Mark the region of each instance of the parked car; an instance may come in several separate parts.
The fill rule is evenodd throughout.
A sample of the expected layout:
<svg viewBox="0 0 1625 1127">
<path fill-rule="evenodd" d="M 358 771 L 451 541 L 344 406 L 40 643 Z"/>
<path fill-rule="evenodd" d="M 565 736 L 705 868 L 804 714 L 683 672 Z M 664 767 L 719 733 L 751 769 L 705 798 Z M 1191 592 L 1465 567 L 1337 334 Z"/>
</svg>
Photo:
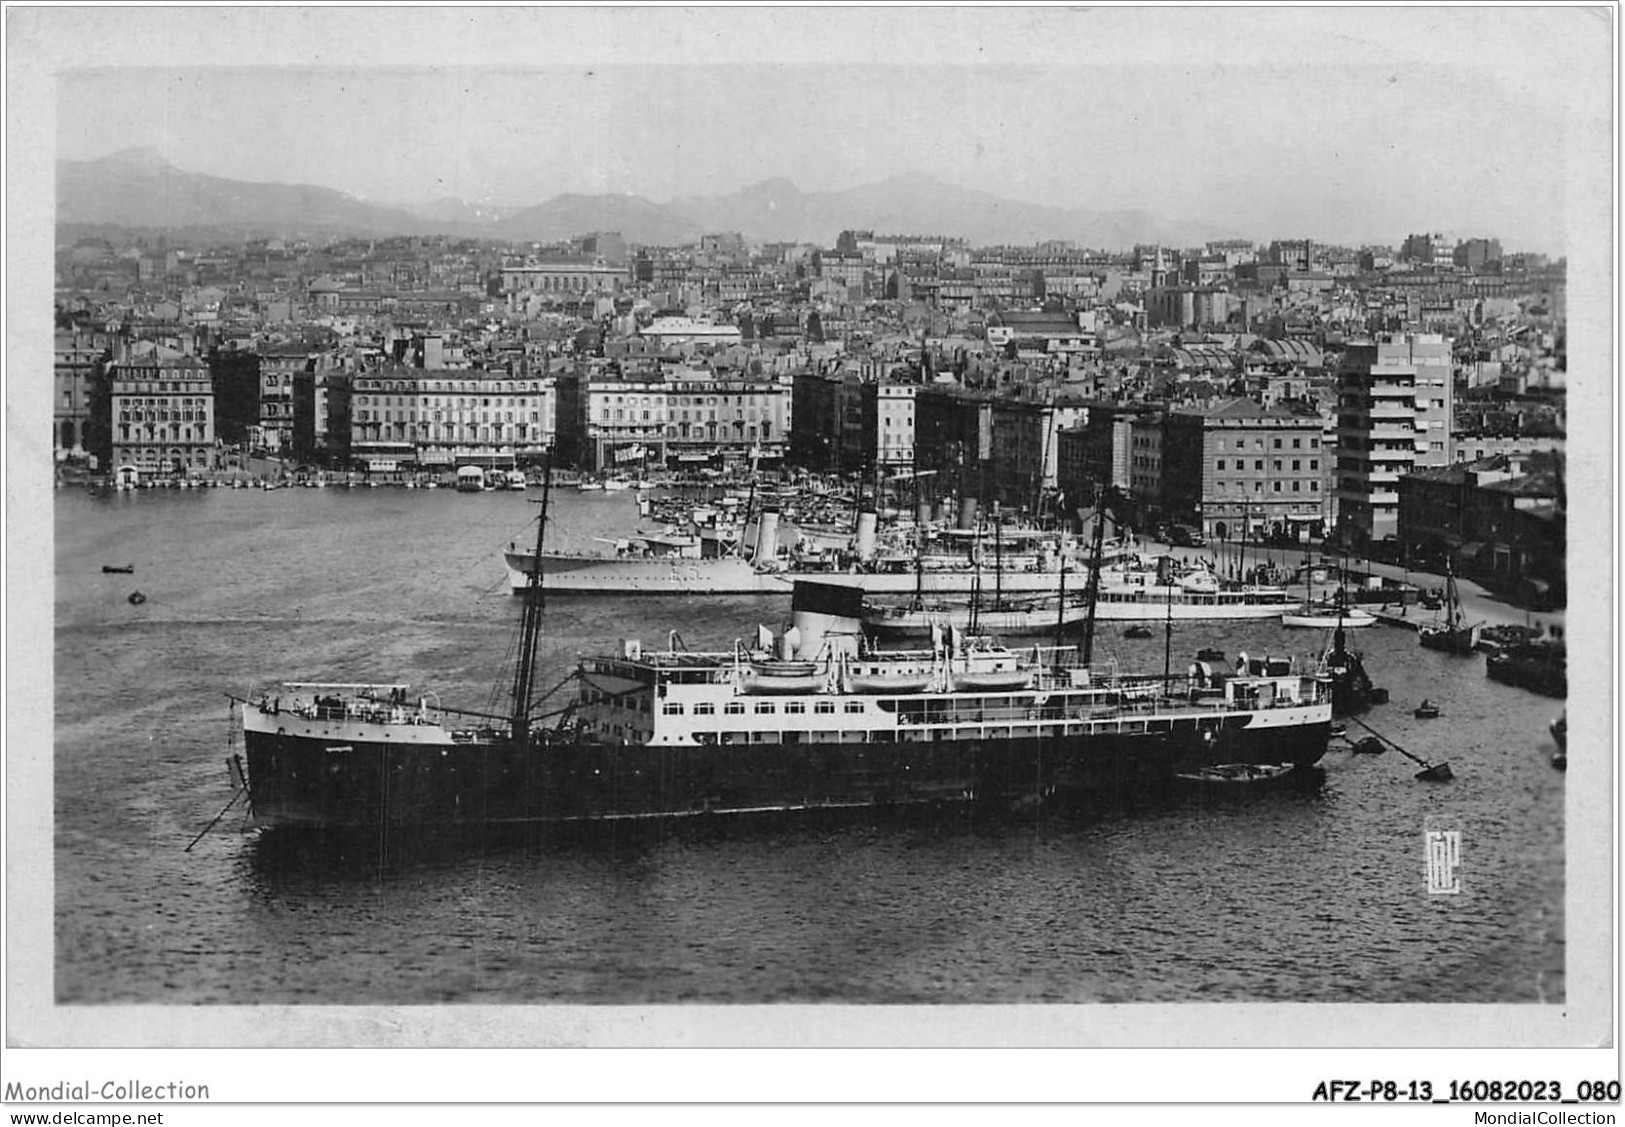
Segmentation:
<svg viewBox="0 0 1625 1127">
<path fill-rule="evenodd" d="M 1175 524 L 1168 529 L 1168 542 L 1171 546 L 1198 548 L 1205 547 L 1206 543 L 1205 538 L 1199 530 L 1189 526 Z"/>
</svg>

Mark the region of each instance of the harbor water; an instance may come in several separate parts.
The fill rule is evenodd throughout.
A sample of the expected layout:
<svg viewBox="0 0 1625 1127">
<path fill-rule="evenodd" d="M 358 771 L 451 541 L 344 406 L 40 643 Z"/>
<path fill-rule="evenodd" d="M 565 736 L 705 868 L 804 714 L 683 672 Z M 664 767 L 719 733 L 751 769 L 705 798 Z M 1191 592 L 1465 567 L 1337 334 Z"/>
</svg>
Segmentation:
<svg viewBox="0 0 1625 1127">
<path fill-rule="evenodd" d="M 450 850 L 392 852 L 362 860 L 283 849 L 242 826 L 235 810 L 189 852 L 185 848 L 232 795 L 224 761 L 235 748 L 227 695 L 284 680 L 409 683 L 449 704 L 501 712 L 519 613 L 499 553 L 510 540 L 528 541 L 539 494 L 334 488 L 55 493 L 54 996 L 59 1003 L 339 1004 L 534 1003 L 1562 1002 L 1564 998 L 1564 775 L 1552 769 L 1547 724 L 1563 704 L 1487 680 L 1482 660 L 1423 651 L 1410 631 L 1377 626 L 1349 636 L 1391 701 L 1363 719 L 1420 758 L 1450 761 L 1455 781 L 1427 785 L 1403 755 L 1355 756 L 1335 743 L 1314 786 L 1231 795 L 1170 792 L 1119 804 L 991 819 L 909 816 L 685 823 L 559 838 L 462 842 Z M 540 658 L 544 685 L 565 679 L 578 655 L 606 651 L 624 637 L 723 649 L 787 618 L 788 598 L 551 598 Z M 1325 639 L 1271 622 L 1174 623 L 1171 650 L 1176 673 L 1203 647 L 1307 658 Z M 556 492 L 549 547 L 586 548 L 639 527 L 633 495 Z M 1125 639 L 1118 624 L 1102 624 L 1095 653 L 1134 670 L 1162 672 L 1165 638 Z M 1439 828 L 1460 833 L 1459 893 L 1429 894 L 1425 833 Z M 1437 721 L 1411 715 L 1424 696 L 1442 706 Z"/>
</svg>

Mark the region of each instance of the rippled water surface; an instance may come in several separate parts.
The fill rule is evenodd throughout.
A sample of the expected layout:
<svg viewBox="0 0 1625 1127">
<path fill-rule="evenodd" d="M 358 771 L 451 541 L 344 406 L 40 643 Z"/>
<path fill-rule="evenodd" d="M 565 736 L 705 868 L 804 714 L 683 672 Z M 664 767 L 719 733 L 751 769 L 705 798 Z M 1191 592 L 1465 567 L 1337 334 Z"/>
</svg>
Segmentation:
<svg viewBox="0 0 1625 1127">
<path fill-rule="evenodd" d="M 1458 777 L 1446 786 L 1419 783 L 1405 759 L 1328 753 L 1318 787 L 1224 798 L 1159 794 L 1116 806 L 989 822 L 946 816 L 690 825 L 542 840 L 465 840 L 450 848 L 312 854 L 241 830 L 231 815 L 189 854 L 183 848 L 229 798 L 227 694 L 276 680 L 407 680 L 471 708 L 496 702 L 518 615 L 498 553 L 535 512 L 520 493 L 301 489 L 92 495 L 68 489 L 56 494 L 55 994 L 59 1002 L 395 1003 L 1399 1001 L 1554 1002 L 1563 1000 L 1563 776 L 1548 766 L 1547 722 L 1561 705 L 1485 679 L 1482 662 L 1421 651 L 1410 633 L 1379 627 L 1358 632 L 1357 646 L 1395 701 L 1367 717 L 1378 730 L 1426 759 L 1449 759 Z M 788 615 L 787 598 L 555 599 L 548 606 L 543 669 L 562 680 L 577 653 L 602 651 L 623 636 L 724 646 Z M 1174 626 L 1175 668 L 1202 646 L 1305 653 L 1320 639 L 1273 624 L 1197 623 Z M 554 495 L 558 531 L 573 547 L 637 527 L 630 494 Z M 1463 843 L 1462 894 L 1430 897 L 1424 888 L 1424 830 L 1459 829 Z M 1161 671 L 1164 639 L 1129 641 L 1108 625 L 1096 644 L 1128 665 Z M 1445 719 L 1419 722 L 1409 711 L 1424 695 L 1444 704 Z M 135 575 L 103 575 L 103 563 L 136 565 Z"/>
</svg>

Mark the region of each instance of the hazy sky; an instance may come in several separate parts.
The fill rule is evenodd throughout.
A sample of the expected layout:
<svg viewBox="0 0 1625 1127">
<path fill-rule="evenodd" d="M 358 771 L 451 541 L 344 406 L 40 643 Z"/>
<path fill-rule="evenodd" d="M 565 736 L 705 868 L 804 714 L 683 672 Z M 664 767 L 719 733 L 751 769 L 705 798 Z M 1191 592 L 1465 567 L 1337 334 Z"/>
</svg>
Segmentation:
<svg viewBox="0 0 1625 1127">
<path fill-rule="evenodd" d="M 1249 235 L 1396 242 L 1411 230 L 1498 236 L 1510 247 L 1562 251 L 1565 177 L 1591 163 L 1606 178 L 1607 162 L 1575 142 L 1609 112 L 1610 18 L 1590 10 L 1443 8 L 1006 9 L 917 7 L 870 10 L 835 8 L 476 9 L 461 19 L 439 9 L 304 10 L 302 19 L 271 11 L 80 10 L 99 43 L 143 33 L 158 49 L 113 51 L 114 67 L 87 50 L 57 73 L 57 155 L 79 159 L 149 145 L 180 168 L 236 178 L 325 184 L 380 203 L 443 197 L 534 204 L 560 192 L 630 192 L 655 200 L 730 191 L 778 175 L 808 190 L 841 189 L 911 170 L 1029 202 L 1100 209 L 1146 208 L 1166 219 L 1208 222 Z"/>
</svg>

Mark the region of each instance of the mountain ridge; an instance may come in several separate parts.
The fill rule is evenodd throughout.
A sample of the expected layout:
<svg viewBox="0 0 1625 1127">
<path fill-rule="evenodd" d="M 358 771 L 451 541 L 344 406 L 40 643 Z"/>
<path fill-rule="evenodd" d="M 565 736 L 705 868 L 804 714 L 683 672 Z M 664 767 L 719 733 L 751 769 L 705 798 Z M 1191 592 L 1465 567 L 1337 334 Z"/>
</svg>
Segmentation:
<svg viewBox="0 0 1625 1127">
<path fill-rule="evenodd" d="M 256 234 L 344 236 L 443 235 L 511 241 L 555 242 L 597 231 L 618 231 L 630 244 L 673 245 L 692 242 L 705 232 L 735 231 L 756 242 L 803 242 L 831 246 L 841 230 L 943 235 L 978 245 L 1026 245 L 1052 239 L 1111 249 L 1153 242 L 1188 246 L 1232 233 L 1208 224 L 1171 223 L 1144 210 L 1093 210 L 1028 203 L 943 181 L 927 172 L 911 172 L 837 191 L 804 191 L 786 176 L 769 177 L 724 194 L 679 197 L 662 204 L 637 195 L 561 193 L 531 207 L 497 206 L 443 198 L 416 205 L 379 205 L 329 187 L 238 180 L 179 170 L 153 148 L 133 148 L 88 161 L 60 160 L 57 166 L 57 220 L 60 224 L 166 228 L 227 228 Z"/>
</svg>

